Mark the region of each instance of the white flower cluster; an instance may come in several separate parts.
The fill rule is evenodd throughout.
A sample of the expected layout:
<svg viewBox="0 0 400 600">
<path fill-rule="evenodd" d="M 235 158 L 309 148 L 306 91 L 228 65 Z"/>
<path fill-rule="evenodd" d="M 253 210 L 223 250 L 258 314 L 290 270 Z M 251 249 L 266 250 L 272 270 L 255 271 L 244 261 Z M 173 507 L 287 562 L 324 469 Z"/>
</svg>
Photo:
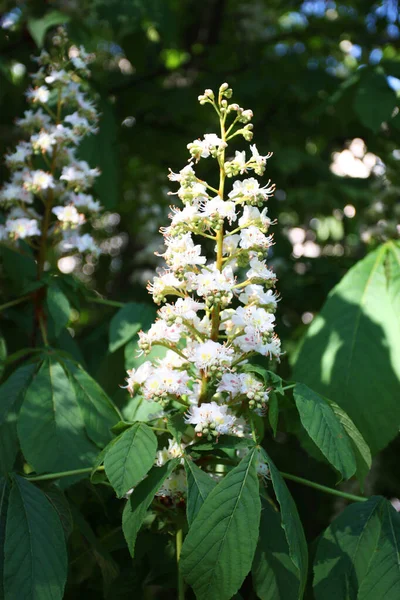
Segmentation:
<svg viewBox="0 0 400 600">
<path fill-rule="evenodd" d="M 98 252 L 98 248 L 90 233 L 80 233 L 80 227 L 101 209 L 100 203 L 87 193 L 100 173 L 97 168 L 91 168 L 87 162 L 78 159 L 76 153 L 83 137 L 97 131 L 98 114 L 94 105 L 86 96 L 83 90 L 83 77 L 87 76 L 90 57 L 83 48 L 67 47 L 67 40 L 60 33 L 58 46 L 54 48 L 52 55 L 43 50 L 37 60 L 40 69 L 32 76 L 33 86 L 25 93 L 31 106 L 16 123 L 25 132 L 27 139 L 19 142 L 14 151 L 5 156 L 5 163 L 12 172 L 11 179 L 0 190 L 0 242 L 11 243 L 24 238 L 34 249 L 40 245 L 40 235 L 45 240 L 51 237 L 53 242 L 58 244 L 59 251 Z"/>
<path fill-rule="evenodd" d="M 247 140 L 251 139 L 251 112 L 228 102 L 232 92 L 225 83 L 220 89 L 217 100 L 209 89 L 199 99 L 201 104 L 211 103 L 219 116 L 221 134 L 208 134 L 188 145 L 191 158 L 188 165 L 178 173 L 170 173 L 169 178 L 180 185 L 177 194 L 184 204 L 183 210 L 173 206 L 170 226 L 162 229 L 166 248 L 163 254 L 167 268 L 159 272 L 148 288 L 157 304 L 165 303 L 159 310 L 157 319 L 148 331 L 139 333 L 139 347 L 146 355 L 157 345 L 168 349 L 165 358 L 145 362 L 136 370 L 128 371 L 127 387 L 131 394 L 139 394 L 147 400 L 160 402 L 163 408 L 180 404 L 186 406 L 186 423 L 193 425 L 195 437 L 217 438 L 223 434 L 246 436 L 249 430 L 245 417 L 253 410 L 263 413 L 266 409 L 270 390 L 256 373 L 247 372 L 244 366 L 255 355 L 280 359 L 280 341 L 274 332 L 278 296 L 273 290 L 277 278 L 266 262 L 273 241 L 269 231 L 271 224 L 267 208 L 262 206 L 273 194 L 274 186 L 269 182 L 263 188 L 254 177 L 234 181 L 229 191 L 225 189 L 229 177 L 251 171 L 262 176 L 271 153 L 261 157 L 255 145 L 250 146 L 251 156 L 248 160 L 245 152 L 237 152 L 232 160 L 226 157 L 230 140 L 240 134 Z M 217 160 L 220 177 L 218 190 L 202 180 L 195 173 L 193 159 L 197 162 L 209 157 Z M 214 257 L 210 260 L 205 252 L 206 248 Z M 167 297 L 175 297 L 175 302 L 167 302 Z"/>
</svg>

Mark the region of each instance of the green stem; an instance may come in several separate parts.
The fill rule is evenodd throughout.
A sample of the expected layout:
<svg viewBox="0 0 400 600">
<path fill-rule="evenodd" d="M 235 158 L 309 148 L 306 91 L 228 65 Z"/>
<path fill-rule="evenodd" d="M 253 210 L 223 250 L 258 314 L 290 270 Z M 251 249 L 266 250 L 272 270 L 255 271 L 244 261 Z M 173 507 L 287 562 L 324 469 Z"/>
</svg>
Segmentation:
<svg viewBox="0 0 400 600">
<path fill-rule="evenodd" d="M 296 384 L 294 383 L 295 384 L 291 384 L 283 387 L 282 390 L 283 391 L 288 390 L 294 388 Z"/>
<path fill-rule="evenodd" d="M 34 476 L 26 476 L 26 479 L 30 481 L 42 481 L 62 478 L 70 476 L 79 475 L 93 472 L 93 466 L 74 470 L 53 473 Z M 105 466 L 100 466 L 95 469 L 97 471 L 103 471 Z"/>
<path fill-rule="evenodd" d="M 183 533 L 182 528 L 179 528 L 176 533 L 176 558 L 177 562 L 178 582 L 178 600 L 185 600 L 185 585 L 183 577 L 181 572 L 179 562 L 180 564 L 180 558 L 183 540 Z"/>
<path fill-rule="evenodd" d="M 352 501 L 366 501 L 369 499 L 364 497 L 351 494 L 332 488 L 317 483 L 300 477 L 282 472 L 280 472 L 283 478 L 294 481 L 303 485 L 314 488 L 323 492 L 346 499 Z"/>
<path fill-rule="evenodd" d="M 126 303 L 110 300 L 109 300 L 99 297 L 94 296 L 94 297 L 87 298 L 88 301 L 92 301 L 96 303 L 110 306 L 118 308 L 123 308 L 126 304 Z"/>
<path fill-rule="evenodd" d="M 31 297 L 30 295 L 26 295 L 26 296 L 21 297 L 11 301 L 5 303 L 1 305 L 0 306 L 0 312 L 10 307 L 14 306 L 18 304 L 26 301 L 30 299 Z"/>
</svg>

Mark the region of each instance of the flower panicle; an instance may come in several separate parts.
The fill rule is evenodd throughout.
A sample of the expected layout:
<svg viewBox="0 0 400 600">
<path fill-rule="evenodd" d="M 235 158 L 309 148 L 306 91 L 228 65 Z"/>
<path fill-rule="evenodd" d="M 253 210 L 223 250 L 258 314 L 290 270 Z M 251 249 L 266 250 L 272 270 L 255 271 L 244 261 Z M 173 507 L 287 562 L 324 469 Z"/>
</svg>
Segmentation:
<svg viewBox="0 0 400 600">
<path fill-rule="evenodd" d="M 5 162 L 11 173 L 11 178 L 0 190 L 0 243 L 13 244 L 23 239 L 34 248 L 39 248 L 42 234 L 51 239 L 60 253 L 83 252 L 99 253 L 99 249 L 91 233 L 81 233 L 81 227 L 101 210 L 101 205 L 89 192 L 101 172 L 96 168 L 91 168 L 87 162 L 78 158 L 77 151 L 84 137 L 97 133 L 99 117 L 95 104 L 87 95 L 85 79 L 90 75 L 89 64 L 93 57 L 82 47 L 71 46 L 61 27 L 53 38 L 53 44 L 50 52 L 44 51 L 35 59 L 39 69 L 31 76 L 32 84 L 26 92 L 26 98 L 30 108 L 15 122 L 27 138 L 18 143 L 16 147 L 5 156 Z M 50 222 L 46 224 L 46 234 L 43 233 L 43 224 L 46 208 L 50 208 Z"/>
<path fill-rule="evenodd" d="M 170 170 L 168 178 L 179 186 L 175 193 L 182 202 L 182 207 L 171 206 L 170 225 L 161 228 L 166 250 L 160 254 L 167 266 L 160 270 L 148 287 L 156 304 L 161 305 L 156 320 L 147 332 L 140 332 L 138 346 L 148 358 L 141 366 L 128 372 L 127 387 L 132 395 L 137 394 L 146 400 L 159 403 L 164 413 L 179 410 L 184 414 L 186 444 L 205 438 L 216 443 L 221 435 L 251 437 L 250 421 L 254 412 L 262 416 L 266 413 L 272 388 L 257 373 L 249 370 L 249 360 L 260 355 L 268 359 L 279 359 L 281 352 L 280 340 L 275 332 L 275 315 L 279 298 L 275 290 L 276 275 L 266 262 L 274 239 L 269 230 L 273 224 L 266 205 L 276 186 L 269 180 L 264 186 L 256 177 L 264 175 L 271 152 L 261 155 L 255 143 L 246 150 L 231 150 L 231 145 L 241 137 L 246 142 L 253 140 L 252 111 L 230 102 L 233 91 L 224 83 L 216 93 L 208 89 L 198 98 L 201 105 L 211 105 L 218 118 L 219 133 L 208 133 L 188 144 L 189 162 L 177 173 Z M 202 160 L 216 160 L 220 181 L 209 183 L 198 176 Z M 152 350 L 157 346 L 167 349 L 163 358 L 152 358 Z"/>
</svg>

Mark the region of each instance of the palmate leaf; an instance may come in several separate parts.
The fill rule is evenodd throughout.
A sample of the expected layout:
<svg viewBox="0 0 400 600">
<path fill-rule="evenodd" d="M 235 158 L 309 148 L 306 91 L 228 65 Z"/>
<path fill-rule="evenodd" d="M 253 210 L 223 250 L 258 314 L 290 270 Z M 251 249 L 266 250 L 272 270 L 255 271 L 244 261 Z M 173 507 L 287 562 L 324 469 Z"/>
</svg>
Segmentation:
<svg viewBox="0 0 400 600">
<path fill-rule="evenodd" d="M 122 497 L 128 490 L 136 485 L 148 472 L 154 463 L 157 447 L 157 440 L 152 430 L 145 423 L 137 423 L 120 435 L 115 444 L 112 445 L 105 456 L 104 465 L 107 476 L 118 496 Z"/>
<path fill-rule="evenodd" d="M 187 518 L 189 527 L 190 527 L 209 494 L 214 489 L 216 482 L 206 473 L 197 466 L 193 461 L 188 459 L 185 456 L 185 469 L 187 477 Z"/>
<path fill-rule="evenodd" d="M 77 364 L 64 359 L 63 363 L 74 387 L 76 398 L 82 413 L 86 430 L 88 435 L 98 446 L 102 448 L 111 441 L 112 437 L 111 428 L 120 420 L 120 416 L 119 412 L 105 392 L 89 374 Z"/>
<path fill-rule="evenodd" d="M 110 352 L 114 352 L 133 338 L 142 327 L 146 327 L 151 322 L 154 317 L 154 310 L 150 305 L 137 303 L 128 303 L 115 314 L 111 320 L 109 334 L 109 348 Z"/>
<path fill-rule="evenodd" d="M 16 369 L 0 387 L 0 426 L 5 420 L 10 410 L 19 410 L 20 404 L 24 393 L 33 377 L 34 374 L 39 365 L 36 364 L 28 364 Z"/>
<path fill-rule="evenodd" d="M 163 482 L 171 473 L 177 464 L 178 460 L 173 460 L 160 467 L 153 467 L 143 481 L 142 480 L 130 495 L 123 511 L 122 524 L 123 531 L 131 556 L 134 556 L 135 547 L 137 535 L 144 521 L 147 511 L 157 492 L 160 488 Z"/>
<path fill-rule="evenodd" d="M 13 600 L 20 598 L 26 600 L 57 600 L 62 598 L 67 574 L 67 555 L 63 530 L 61 523 L 56 512 L 42 491 L 21 477 L 15 476 L 10 494 L 7 513 L 5 549 L 4 580 L 4 600 Z"/>
<path fill-rule="evenodd" d="M 372 459 L 370 450 L 367 444 L 361 434 L 345 411 L 334 402 L 329 399 L 326 399 L 333 411 L 345 430 L 350 439 L 350 442 L 352 446 L 356 461 L 357 467 L 356 475 L 362 486 L 364 481 L 364 480 L 371 467 Z"/>
<path fill-rule="evenodd" d="M 27 389 L 18 420 L 17 427 L 19 440 L 26 460 L 32 465 L 37 472 L 70 470 L 88 466 L 92 464 L 97 454 L 97 449 L 87 437 L 81 412 L 76 399 L 75 393 L 70 381 L 61 365 L 51 358 L 44 360 L 37 374 Z"/>
<path fill-rule="evenodd" d="M 310 326 L 294 367 L 294 378 L 308 385 L 315 391 L 332 400 L 348 413 L 374 454 L 384 447 L 398 433 L 400 421 L 400 405 L 398 398 L 400 391 L 400 284 L 400 249 L 392 242 L 388 242 L 369 254 L 352 268 L 330 294 L 320 314 Z"/>
<path fill-rule="evenodd" d="M 256 451 L 254 448 L 209 494 L 194 520 L 183 545 L 180 565 L 185 579 L 193 588 L 198 600 L 229 600 L 239 589 L 251 567 L 257 543 L 260 518 L 260 510 L 259 487 L 256 469 Z"/>
<path fill-rule="evenodd" d="M 281 521 L 285 534 L 289 549 L 289 555 L 293 564 L 297 570 L 300 583 L 299 594 L 298 598 L 303 598 L 307 578 L 308 566 L 308 551 L 307 544 L 304 532 L 295 503 L 280 473 L 272 461 L 264 450 L 262 450 L 263 455 L 268 465 L 274 491 L 280 507 Z"/>
<path fill-rule="evenodd" d="M 386 499 L 375 495 L 367 501 L 350 505 L 332 523 L 323 534 L 318 544 L 314 566 L 314 592 L 316 600 L 333 600 L 339 598 L 350 600 L 397 600 L 399 596 L 400 582 L 400 516 Z"/>
<path fill-rule="evenodd" d="M 356 472 L 356 461 L 350 441 L 344 428 L 329 404 L 325 399 L 303 384 L 296 384 L 293 391 L 294 398 L 299 414 L 301 422 L 308 434 L 328 461 L 339 471 L 344 478 L 348 479 Z"/>
<path fill-rule="evenodd" d="M 52 319 L 52 326 L 54 331 L 55 337 L 59 336 L 61 332 L 67 325 L 70 319 L 71 307 L 67 297 L 56 283 L 53 283 L 48 287 L 46 300 L 49 313 Z"/>
<path fill-rule="evenodd" d="M 281 515 L 271 505 L 269 501 L 262 499 L 262 504 L 260 528 L 260 535 L 252 568 L 253 585 L 256 593 L 260 600 L 286 600 L 298 598 L 300 583 L 297 570 L 289 556 L 289 549 L 281 521 Z"/>
</svg>

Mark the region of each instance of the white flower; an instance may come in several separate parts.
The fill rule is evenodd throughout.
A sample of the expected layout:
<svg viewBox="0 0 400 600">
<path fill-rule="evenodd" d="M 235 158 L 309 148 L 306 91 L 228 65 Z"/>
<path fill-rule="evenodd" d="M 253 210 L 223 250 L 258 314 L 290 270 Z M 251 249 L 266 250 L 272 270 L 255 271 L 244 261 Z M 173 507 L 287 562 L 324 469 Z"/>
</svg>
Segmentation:
<svg viewBox="0 0 400 600">
<path fill-rule="evenodd" d="M 236 221 L 237 217 L 235 210 L 235 203 L 230 201 L 225 201 L 218 196 L 206 202 L 205 202 L 202 208 L 202 214 L 208 217 L 212 217 L 227 218 L 230 223 Z"/>
<path fill-rule="evenodd" d="M 75 164 L 67 166 L 62 169 L 62 174 L 59 179 L 66 181 L 74 187 L 78 191 L 79 189 L 84 190 L 92 186 L 94 179 L 100 175 L 100 172 L 97 168 L 91 169 L 86 161 L 77 161 Z"/>
<path fill-rule="evenodd" d="M 28 99 L 32 101 L 33 102 L 38 102 L 43 104 L 47 103 L 48 99 L 49 99 L 50 93 L 47 87 L 45 86 L 41 86 L 33 89 L 32 88 L 28 90 L 26 94 Z"/>
<path fill-rule="evenodd" d="M 153 324 L 147 333 L 139 332 L 139 347 L 145 350 L 150 347 L 154 343 L 158 342 L 177 343 L 180 339 L 182 332 L 182 328 L 177 323 L 170 326 L 162 319 L 157 319 Z"/>
<path fill-rule="evenodd" d="M 167 463 L 171 459 L 179 458 L 183 457 L 183 451 L 185 446 L 178 444 L 174 439 L 170 438 L 168 440 L 168 448 L 165 447 L 161 450 L 157 452 L 156 459 L 156 465 L 160 467 Z"/>
<path fill-rule="evenodd" d="M 195 182 L 197 179 L 191 163 L 182 169 L 178 174 L 175 173 L 170 170 L 168 177 L 171 181 L 176 181 L 185 187 Z"/>
<path fill-rule="evenodd" d="M 215 434 L 227 434 L 234 433 L 234 426 L 237 419 L 235 415 L 232 413 L 227 405 L 219 405 L 213 401 L 209 403 L 204 403 L 199 406 L 192 405 L 189 409 L 185 421 L 190 424 L 195 425 L 195 430 L 198 436 L 207 435 L 210 433 L 215 432 Z"/>
<path fill-rule="evenodd" d="M 48 84 L 52 84 L 56 82 L 58 82 L 69 83 L 70 75 L 63 69 L 59 70 L 52 70 L 50 74 L 51 75 L 46 76 L 44 81 Z"/>
<path fill-rule="evenodd" d="M 211 293 L 222 292 L 226 292 L 231 297 L 232 293 L 231 291 L 234 284 L 234 279 L 233 272 L 231 267 L 225 267 L 221 273 L 213 264 L 211 268 L 203 269 L 200 274 L 194 277 L 194 285 L 198 295 L 205 297 Z"/>
<path fill-rule="evenodd" d="M 35 111 L 28 110 L 24 112 L 24 117 L 16 119 L 17 126 L 30 130 L 34 128 L 45 128 L 49 126 L 51 122 L 50 115 L 46 114 L 41 108 Z"/>
<path fill-rule="evenodd" d="M 267 268 L 265 261 L 260 261 L 256 258 L 252 258 L 250 261 L 250 265 L 251 269 L 247 271 L 246 275 L 249 280 L 254 280 L 254 283 L 260 282 L 261 283 L 270 280 L 272 281 L 276 279 L 274 272 Z"/>
<path fill-rule="evenodd" d="M 191 233 L 187 233 L 180 237 L 172 237 L 166 236 L 166 242 L 167 248 L 166 252 L 162 255 L 165 259 L 167 263 L 174 271 L 185 267 L 205 264 L 206 260 L 206 257 L 201 255 L 201 251 L 202 249 L 200 245 L 195 245 L 191 236 Z"/>
<path fill-rule="evenodd" d="M 219 384 L 217 388 L 217 392 L 227 392 L 233 396 L 233 397 L 240 393 L 242 385 L 241 379 L 239 374 L 233 373 L 227 373 L 223 374 Z"/>
<path fill-rule="evenodd" d="M 205 134 L 203 140 L 196 140 L 193 142 L 188 144 L 187 147 L 193 157 L 197 160 L 201 158 L 206 158 L 211 155 L 215 157 L 218 151 L 226 147 L 227 145 L 224 141 L 215 134 Z"/>
<path fill-rule="evenodd" d="M 165 304 L 159 311 L 160 317 L 166 320 L 176 321 L 181 323 L 183 318 L 184 319 L 191 322 L 197 316 L 197 312 L 205 308 L 205 304 L 194 300 L 190 296 L 185 298 L 178 298 L 175 304 Z"/>
<path fill-rule="evenodd" d="M 72 193 L 68 196 L 69 202 L 73 204 L 77 207 L 93 212 L 99 212 L 101 209 L 101 205 L 98 200 L 94 200 L 92 195 L 87 194 L 80 192 L 82 193 Z"/>
<path fill-rule="evenodd" d="M 253 304 L 273 307 L 274 309 L 277 305 L 277 297 L 271 289 L 264 291 L 264 288 L 260 285 L 250 284 L 245 287 L 243 291 L 239 296 L 239 301 L 245 304 Z"/>
<path fill-rule="evenodd" d="M 31 141 L 33 149 L 36 151 L 48 152 L 57 142 L 57 141 L 54 135 L 49 133 L 45 131 L 42 131 L 39 133 L 31 136 Z"/>
<path fill-rule="evenodd" d="M 181 396 L 190 392 L 190 390 L 187 385 L 190 378 L 187 372 L 166 367 L 162 367 L 153 370 L 144 383 L 142 388 L 143 394 L 146 400 L 157 400 L 157 398 L 165 398 L 169 395 L 176 396 Z"/>
<path fill-rule="evenodd" d="M 245 328 L 249 326 L 263 333 L 271 332 L 273 330 L 275 319 L 274 315 L 265 311 L 265 309 L 252 305 L 250 305 L 245 307 L 239 306 L 236 310 L 231 319 L 236 326 Z"/>
<path fill-rule="evenodd" d="M 249 178 L 242 181 L 235 181 L 232 190 L 228 195 L 228 197 L 241 202 L 247 202 L 254 204 L 264 201 L 273 196 L 273 193 L 275 189 L 275 185 L 270 185 L 270 181 L 268 181 L 267 186 L 261 187 L 259 182 L 254 178 Z"/>
<path fill-rule="evenodd" d="M 18 167 L 25 166 L 26 161 L 32 154 L 32 149 L 31 145 L 27 142 L 22 141 L 16 147 L 14 152 L 9 154 L 5 155 L 5 162 L 8 167 L 14 168 Z"/>
<path fill-rule="evenodd" d="M 231 234 L 233 235 L 227 235 L 224 237 L 223 244 L 223 255 L 232 254 L 236 251 L 240 240 L 240 235 L 236 234 Z"/>
<path fill-rule="evenodd" d="M 65 236 L 61 244 L 61 250 L 65 251 L 76 248 L 80 253 L 91 252 L 97 254 L 99 251 L 99 249 L 93 238 L 90 234 L 86 233 L 82 235 L 74 234 L 71 235 L 67 229 Z"/>
<path fill-rule="evenodd" d="M 241 217 L 238 222 L 239 227 L 247 227 L 251 225 L 261 227 L 265 230 L 269 227 L 270 223 L 270 219 L 266 216 L 267 212 L 267 208 L 264 208 L 261 214 L 257 207 L 253 206 L 245 205 L 243 209 L 243 213 Z"/>
<path fill-rule="evenodd" d="M 250 227 L 241 230 L 240 235 L 240 247 L 244 249 L 255 249 L 260 248 L 264 250 L 269 248 L 272 244 L 272 240 L 271 236 L 266 236 L 262 233 L 258 227 L 251 225 Z"/>
<path fill-rule="evenodd" d="M 72 204 L 67 206 L 59 206 L 53 207 L 52 212 L 57 216 L 58 220 L 71 225 L 80 225 L 85 222 L 85 218 L 83 214 L 78 213 L 77 209 Z"/>
<path fill-rule="evenodd" d="M 190 351 L 189 355 L 190 359 L 198 369 L 206 370 L 214 366 L 228 366 L 232 361 L 233 349 L 228 347 L 225 345 L 208 339 L 206 342 L 196 344 Z"/>
<path fill-rule="evenodd" d="M 16 239 L 20 238 L 23 239 L 29 237 L 37 236 L 41 235 L 41 233 L 38 222 L 36 219 L 21 218 L 6 220 L 5 230 L 10 234 L 10 236 Z"/>
<path fill-rule="evenodd" d="M 128 378 L 126 379 L 127 383 L 126 389 L 127 388 L 131 395 L 133 395 L 135 388 L 143 384 L 153 372 L 154 369 L 152 364 L 150 361 L 146 361 L 136 369 L 127 370 Z"/>
<path fill-rule="evenodd" d="M 252 162 L 256 165 L 254 166 L 252 165 L 254 169 L 257 174 L 261 175 L 264 173 L 266 162 L 272 155 L 272 153 L 268 153 L 267 155 L 263 156 L 260 155 L 255 144 L 250 146 L 250 149 L 252 153 Z"/>
<path fill-rule="evenodd" d="M 31 192 L 27 190 L 17 183 L 10 182 L 5 184 L 3 188 L 0 191 L 0 200 L 5 203 L 8 203 L 13 201 L 17 201 L 29 204 L 33 203 L 33 196 Z"/>
<path fill-rule="evenodd" d="M 46 190 L 52 188 L 54 188 L 55 184 L 53 176 L 49 173 L 42 170 L 36 170 L 27 174 L 24 185 L 28 191 L 32 191 L 36 193 L 42 190 Z"/>
</svg>

